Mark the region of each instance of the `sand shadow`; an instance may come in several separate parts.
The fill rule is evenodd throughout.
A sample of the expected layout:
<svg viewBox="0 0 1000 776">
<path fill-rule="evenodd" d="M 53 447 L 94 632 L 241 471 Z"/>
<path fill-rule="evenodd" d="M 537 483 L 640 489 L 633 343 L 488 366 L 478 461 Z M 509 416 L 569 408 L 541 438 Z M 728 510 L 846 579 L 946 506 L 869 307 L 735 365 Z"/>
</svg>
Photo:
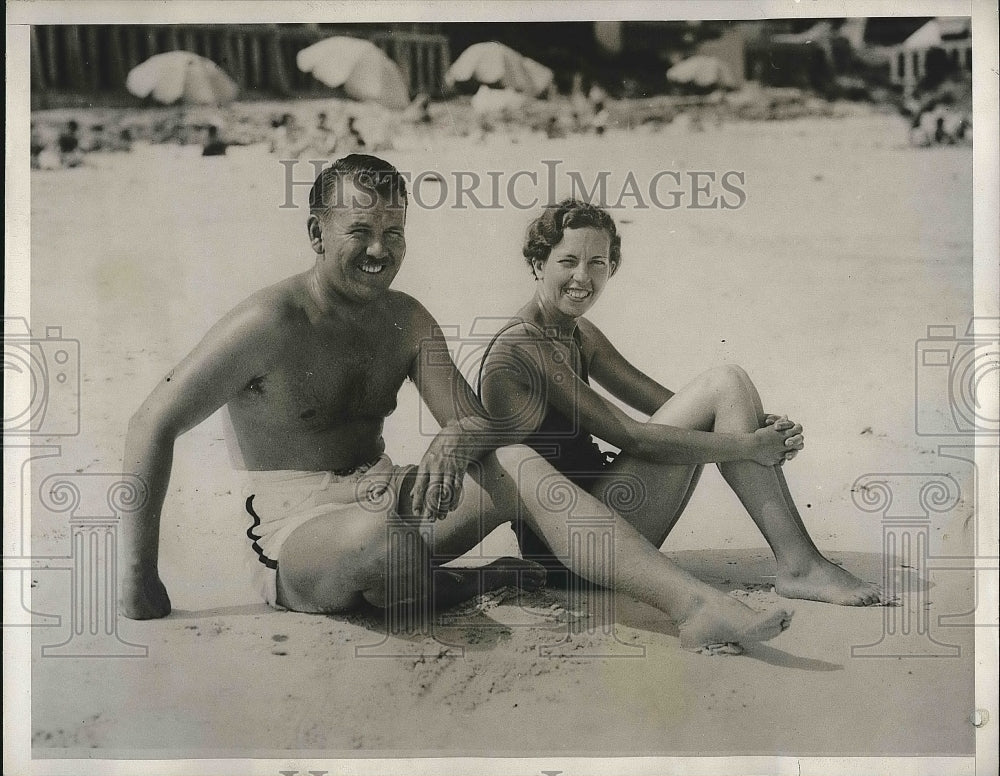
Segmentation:
<svg viewBox="0 0 1000 776">
<path fill-rule="evenodd" d="M 845 668 L 843 664 L 833 663 L 821 660 L 796 656 L 765 643 L 758 643 L 751 646 L 746 649 L 744 656 L 752 658 L 777 667 L 789 668 L 813 672 L 822 672 L 841 671 Z"/>
<path fill-rule="evenodd" d="M 696 550 L 664 553 L 677 565 L 707 583 L 725 592 L 739 589 L 747 591 L 766 590 L 773 587 L 776 571 L 775 561 L 768 548 L 741 550 Z M 863 580 L 881 584 L 883 580 L 884 554 L 847 551 L 832 551 L 824 554 L 827 558 Z M 921 576 L 919 569 L 897 562 L 890 568 L 889 588 L 911 592 L 926 592 L 936 586 L 927 576 Z"/>
<path fill-rule="evenodd" d="M 387 641 L 394 640 L 412 646 L 428 647 L 432 643 L 445 648 L 454 647 L 459 653 L 466 649 L 479 651 L 492 649 L 509 640 L 512 634 L 511 628 L 491 618 L 467 604 L 461 604 L 442 611 L 432 612 L 425 610 L 385 610 L 364 602 L 352 612 L 326 615 L 330 619 L 369 631 Z"/>
<path fill-rule="evenodd" d="M 263 603 L 216 607 L 203 610 L 195 610 L 173 609 L 168 617 L 170 619 L 204 619 L 228 616 L 237 616 L 273 614 L 279 611 Z"/>
</svg>

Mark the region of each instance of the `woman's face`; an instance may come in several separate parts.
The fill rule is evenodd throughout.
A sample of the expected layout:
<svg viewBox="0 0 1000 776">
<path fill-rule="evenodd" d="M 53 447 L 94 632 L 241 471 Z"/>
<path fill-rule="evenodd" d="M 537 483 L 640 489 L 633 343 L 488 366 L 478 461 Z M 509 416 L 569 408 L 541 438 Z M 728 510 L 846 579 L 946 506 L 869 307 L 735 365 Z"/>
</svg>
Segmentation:
<svg viewBox="0 0 1000 776">
<path fill-rule="evenodd" d="M 596 301 L 613 272 L 610 260 L 610 237 L 605 230 L 593 227 L 567 228 L 560 243 L 553 247 L 547 260 L 534 262 L 535 275 L 538 280 L 538 291 L 543 308 L 559 312 L 568 317 L 576 318 L 584 314 Z"/>
</svg>

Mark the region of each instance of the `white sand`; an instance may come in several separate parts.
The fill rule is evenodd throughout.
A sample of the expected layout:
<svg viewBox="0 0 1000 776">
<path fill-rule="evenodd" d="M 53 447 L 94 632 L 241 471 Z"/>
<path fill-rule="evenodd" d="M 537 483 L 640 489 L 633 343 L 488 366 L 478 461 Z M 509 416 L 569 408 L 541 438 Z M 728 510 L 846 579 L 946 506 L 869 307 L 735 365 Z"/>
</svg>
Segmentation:
<svg viewBox="0 0 1000 776">
<path fill-rule="evenodd" d="M 323 617 L 270 611 L 256 600 L 241 569 L 246 547 L 239 494 L 217 415 L 179 441 L 162 530 L 161 569 L 176 611 L 162 622 L 120 622 L 121 637 L 150 647 L 147 660 L 39 658 L 39 647 L 67 639 L 70 590 L 64 573 L 36 572 L 35 611 L 63 614 L 63 626 L 34 631 L 32 730 L 36 756 L 64 756 L 78 749 L 168 757 L 302 750 L 330 753 L 509 754 L 972 754 L 972 629 L 940 626 L 936 617 L 972 609 L 972 574 L 892 566 L 892 575 L 923 580 L 923 592 L 905 594 L 901 610 L 858 610 L 798 601 L 792 630 L 741 658 L 714 659 L 683 653 L 669 620 L 647 607 L 618 598 L 613 638 L 596 617 L 584 622 L 568 657 L 541 657 L 536 647 L 564 639 L 569 626 L 539 612 L 554 604 L 580 609 L 557 590 L 532 596 L 522 611 L 511 601 L 438 632 L 439 639 L 389 640 L 392 650 L 429 653 L 426 657 L 357 659 L 354 647 L 382 641 L 383 626 L 363 617 Z M 677 123 L 658 135 L 615 132 L 604 138 L 501 140 L 405 139 L 386 157 L 407 170 L 533 171 L 546 175 L 538 159 L 558 159 L 590 180 L 597 169 L 611 170 L 614 195 L 630 168 L 644 187 L 656 170 L 745 171 L 747 203 L 741 210 L 618 210 L 625 262 L 592 316 L 628 358 L 671 388 L 722 362 L 740 363 L 755 378 L 770 411 L 787 413 L 806 427 L 808 449 L 787 468 L 792 491 L 819 546 L 854 572 L 877 580 L 882 568 L 882 516 L 863 512 L 851 501 L 851 485 L 866 472 L 950 473 L 964 490 L 961 504 L 931 518 L 930 555 L 969 555 L 974 525 L 970 465 L 937 455 L 938 440 L 914 432 L 914 348 L 929 324 L 967 325 L 972 300 L 971 149 L 909 149 L 902 119 L 876 117 L 730 125 L 693 135 Z M 232 149 L 227 158 L 203 159 L 191 148 L 141 147 L 128 156 L 92 156 L 84 169 L 32 174 L 32 327 L 58 326 L 82 344 L 81 435 L 59 440 L 62 455 L 34 463 L 34 483 L 53 472 L 116 472 L 127 418 L 154 384 L 222 314 L 249 293 L 311 264 L 304 228 L 307 187 L 296 188 L 297 209 L 283 209 L 283 168 L 260 147 Z M 422 300 L 442 324 L 468 332 L 476 315 L 508 315 L 532 292 L 518 248 L 530 211 L 410 208 L 407 258 L 396 285 Z M 686 567 L 724 590 L 742 591 L 752 605 L 779 602 L 766 588 L 774 565 L 758 533 L 715 471 L 709 471 L 665 549 Z M 879 642 L 884 617 L 914 616 L 929 613 L 931 634 L 914 632 L 905 649 L 926 652 L 930 637 L 961 648 L 960 658 L 852 658 L 851 646 Z M 418 398 L 407 385 L 385 433 L 398 462 L 415 461 L 423 449 Z M 69 553 L 67 517 L 33 504 L 34 554 Z M 509 532 L 493 538 L 485 553 L 509 550 Z"/>
</svg>

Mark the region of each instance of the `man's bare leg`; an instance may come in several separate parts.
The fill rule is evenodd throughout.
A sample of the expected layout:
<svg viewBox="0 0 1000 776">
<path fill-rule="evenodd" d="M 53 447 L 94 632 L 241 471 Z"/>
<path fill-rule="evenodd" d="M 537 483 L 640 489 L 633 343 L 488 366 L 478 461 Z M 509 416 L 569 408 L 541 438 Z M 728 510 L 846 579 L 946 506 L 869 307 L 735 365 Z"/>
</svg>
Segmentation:
<svg viewBox="0 0 1000 776">
<path fill-rule="evenodd" d="M 866 605 L 886 602 L 878 586 L 860 580 L 824 558 L 812 541 L 792 500 L 781 467 L 766 467 L 750 460 L 719 464 L 720 472 L 737 495 L 773 550 L 777 563 L 776 592 L 786 597 L 816 600 L 845 605 Z M 651 421 L 688 428 L 726 432 L 751 432 L 763 426 L 764 417 L 758 392 L 744 371 L 736 367 L 723 367 L 705 373 L 675 395 L 652 417 Z M 679 518 L 680 510 L 673 507 L 690 494 L 683 481 L 692 467 L 662 466 L 623 455 L 610 467 L 610 472 L 640 478 L 647 486 L 647 502 L 629 518 L 642 527 L 644 535 L 661 543 Z M 610 478 L 598 494 L 607 499 L 615 478 Z"/>
<path fill-rule="evenodd" d="M 424 600 L 429 594 L 435 613 L 480 594 L 506 586 L 535 590 L 545 583 L 545 570 L 537 564 L 512 557 L 500 557 L 479 568 L 435 568 L 444 558 L 433 558 L 419 529 L 428 527 L 415 518 L 408 518 L 393 526 L 391 537 L 381 514 L 361 513 L 332 520 L 321 517 L 306 522 L 291 534 L 280 551 L 278 576 L 278 603 L 292 610 L 319 613 L 336 613 L 356 608 L 363 600 L 380 607 L 410 604 Z M 402 501 L 408 505 L 408 488 Z"/>
<path fill-rule="evenodd" d="M 762 615 L 705 584 L 675 566 L 628 523 L 589 494 L 575 488 L 530 448 L 513 445 L 486 456 L 466 481 L 461 504 L 444 519 L 436 522 L 405 521 L 390 539 L 384 519 L 376 515 L 361 513 L 334 521 L 318 518 L 305 523 L 290 535 L 279 556 L 279 603 L 297 611 L 334 612 L 349 610 L 364 600 L 382 608 L 419 601 L 430 595 L 430 559 L 454 557 L 468 551 L 495 527 L 517 516 L 527 520 L 557 554 L 568 559 L 569 569 L 600 586 L 621 590 L 664 611 L 678 623 L 682 645 L 689 650 L 717 652 L 738 651 L 739 646 L 770 639 L 789 626 L 791 614 L 783 611 Z M 570 553 L 570 530 L 565 514 L 543 500 L 545 478 L 553 478 L 562 486 L 574 489 L 581 508 L 589 514 L 603 514 L 614 524 L 613 565 L 592 556 L 579 557 Z"/>
<path fill-rule="evenodd" d="M 480 538 L 501 523 L 516 517 L 526 520 L 575 574 L 604 587 L 621 590 L 667 613 L 678 624 L 682 645 L 688 649 L 713 652 L 738 651 L 739 646 L 774 638 L 789 625 L 791 614 L 783 610 L 770 614 L 757 613 L 740 602 L 712 588 L 676 566 L 622 518 L 592 496 L 574 487 L 543 458 L 523 445 L 502 448 L 484 459 L 466 480 L 462 504 L 433 528 L 434 555 L 448 556 L 466 551 Z M 573 489 L 581 514 L 600 515 L 613 525 L 613 563 L 607 564 L 597 555 L 570 553 L 571 535 L 566 513 L 550 504 L 545 496 L 549 484 Z"/>
</svg>

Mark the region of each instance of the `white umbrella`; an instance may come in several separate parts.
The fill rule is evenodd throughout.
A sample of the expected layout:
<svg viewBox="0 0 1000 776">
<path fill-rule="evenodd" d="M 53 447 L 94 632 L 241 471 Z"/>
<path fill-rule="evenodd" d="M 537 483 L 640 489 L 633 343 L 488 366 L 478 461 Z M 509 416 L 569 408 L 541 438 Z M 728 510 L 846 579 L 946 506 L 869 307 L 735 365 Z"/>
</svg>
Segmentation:
<svg viewBox="0 0 1000 776">
<path fill-rule="evenodd" d="M 699 87 L 706 88 L 717 86 L 731 88 L 736 87 L 736 82 L 726 65 L 716 58 L 704 55 L 696 55 L 670 68 L 666 74 L 668 81 L 679 84 L 691 84 Z"/>
<path fill-rule="evenodd" d="M 303 72 L 310 73 L 318 80 L 331 87 L 342 87 L 348 95 L 360 101 L 376 102 L 390 109 L 401 110 L 409 106 L 409 94 L 399 67 L 379 47 L 367 40 L 343 36 L 335 36 L 316 43 L 298 52 L 296 59 L 297 66 Z"/>
<path fill-rule="evenodd" d="M 485 42 L 474 44 L 465 50 L 451 66 L 446 74 L 445 79 L 449 85 L 472 81 L 489 86 L 511 89 L 534 96 L 536 92 L 536 83 L 525 63 L 525 58 L 513 49 L 497 42 Z"/>
<path fill-rule="evenodd" d="M 554 75 L 553 71 L 546 66 L 538 62 L 527 57 L 523 57 L 523 63 L 531 78 L 534 84 L 533 96 L 540 96 L 549 90 L 553 83 Z"/>
<path fill-rule="evenodd" d="M 129 71 L 126 81 L 126 88 L 133 94 L 141 98 L 151 97 L 162 104 L 182 103 L 200 105 L 219 105 L 231 102 L 239 91 L 237 84 L 211 60 L 187 51 L 171 51 L 154 56 Z"/>
</svg>

